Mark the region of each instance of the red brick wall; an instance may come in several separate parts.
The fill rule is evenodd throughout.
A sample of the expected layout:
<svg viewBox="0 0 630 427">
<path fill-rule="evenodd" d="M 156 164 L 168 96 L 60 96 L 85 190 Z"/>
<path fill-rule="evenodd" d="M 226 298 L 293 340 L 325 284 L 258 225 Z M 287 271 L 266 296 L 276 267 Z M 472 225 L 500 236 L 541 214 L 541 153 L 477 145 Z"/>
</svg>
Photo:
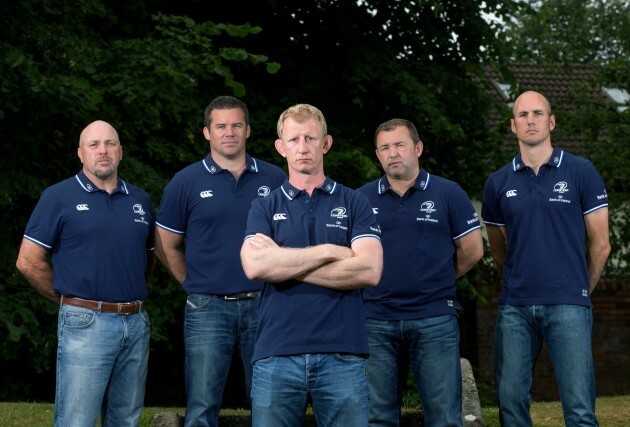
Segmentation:
<svg viewBox="0 0 630 427">
<path fill-rule="evenodd" d="M 630 394 L 630 284 L 618 285 L 600 283 L 592 295 L 594 319 L 593 334 L 593 351 L 596 374 L 597 395 L 609 395 Z M 498 291 L 494 291 L 487 295 L 488 305 L 477 305 L 478 371 L 478 381 L 493 383 L 493 345 Z M 532 395 L 533 400 L 559 400 L 558 393 L 548 352 L 544 347 L 535 368 Z"/>
</svg>

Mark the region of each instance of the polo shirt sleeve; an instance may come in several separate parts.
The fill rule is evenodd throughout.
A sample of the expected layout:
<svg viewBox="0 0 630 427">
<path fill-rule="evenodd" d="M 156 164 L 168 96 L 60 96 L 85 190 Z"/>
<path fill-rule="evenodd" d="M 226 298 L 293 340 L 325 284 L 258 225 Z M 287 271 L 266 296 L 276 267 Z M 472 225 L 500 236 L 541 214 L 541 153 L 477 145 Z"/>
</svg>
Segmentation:
<svg viewBox="0 0 630 427">
<path fill-rule="evenodd" d="M 247 224 L 245 234 L 245 240 L 253 236 L 257 233 L 263 234 L 269 237 L 273 238 L 273 233 L 271 225 L 271 219 L 269 215 L 269 211 L 265 202 L 266 199 L 254 199 L 248 214 Z"/>
<path fill-rule="evenodd" d="M 165 188 L 163 194 L 157 213 L 156 225 L 174 233 L 181 234 L 185 234 L 187 228 L 187 224 L 189 208 L 187 188 L 184 186 L 183 181 L 177 174 Z"/>
<path fill-rule="evenodd" d="M 353 190 L 353 217 L 354 219 L 351 232 L 351 243 L 357 239 L 367 237 L 380 239 L 381 233 L 381 229 L 377 222 L 371 206 L 367 197 L 363 194 Z"/>
<path fill-rule="evenodd" d="M 63 206 L 57 195 L 48 188 L 42 194 L 27 224 L 26 229 L 24 234 L 24 238 L 47 249 L 52 249 L 59 237 L 63 222 Z"/>
<path fill-rule="evenodd" d="M 477 213 L 466 193 L 459 185 L 455 184 L 449 194 L 448 207 L 449 205 L 449 223 L 453 240 L 456 240 L 476 229 L 480 229 L 480 221 Z"/>
<path fill-rule="evenodd" d="M 579 178 L 580 192 L 580 202 L 583 209 L 583 215 L 587 215 L 597 210 L 608 206 L 608 197 L 604 181 L 593 165 L 590 161 L 586 161 L 586 163 Z"/>
<path fill-rule="evenodd" d="M 500 199 L 497 193 L 497 189 L 495 187 L 495 181 L 493 180 L 493 176 L 490 176 L 486 182 L 484 189 L 482 203 L 482 217 L 485 224 L 493 226 L 505 226 L 505 222 L 503 214 L 500 207 Z"/>
</svg>

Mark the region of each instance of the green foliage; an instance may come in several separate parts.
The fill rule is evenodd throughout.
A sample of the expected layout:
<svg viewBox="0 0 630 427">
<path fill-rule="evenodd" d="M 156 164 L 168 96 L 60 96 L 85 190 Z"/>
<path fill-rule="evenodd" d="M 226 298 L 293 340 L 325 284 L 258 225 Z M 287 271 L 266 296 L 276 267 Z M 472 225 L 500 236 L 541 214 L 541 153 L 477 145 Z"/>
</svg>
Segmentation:
<svg viewBox="0 0 630 427">
<path fill-rule="evenodd" d="M 528 9 L 523 9 L 518 15 L 519 20 L 512 28 L 513 55 L 517 61 L 527 60 L 544 63 L 600 63 L 600 72 L 587 86 L 594 87 L 618 88 L 630 93 L 630 2 L 626 0 L 596 1 L 566 0 L 550 0 Z M 630 163 L 624 160 L 630 158 L 630 110 L 627 102 L 624 110 L 603 97 L 595 101 L 589 88 L 574 85 L 567 101 L 576 108 L 570 112 L 556 112 L 563 133 L 583 142 L 586 155 L 594 164 L 606 182 L 609 196 L 610 229 L 612 250 L 604 276 L 616 280 L 627 280 L 630 276 L 630 247 L 630 205 L 627 201 L 630 194 Z"/>
<path fill-rule="evenodd" d="M 591 0 L 547 0 L 522 9 L 511 29 L 511 38 L 515 59 L 522 60 L 568 63 L 608 63 L 620 58 L 627 58 L 627 54 L 630 50 L 630 3 L 626 0 L 611 0 L 607 1 Z"/>
<path fill-rule="evenodd" d="M 247 38 L 260 32 L 260 28 L 247 25 L 217 24 L 211 21 L 197 22 L 187 17 L 153 13 L 142 0 L 128 2 L 26 0 L 0 3 L 0 20 L 3 35 L 0 42 L 0 129 L 4 137 L 0 193 L 0 213 L 4 225 L 0 234 L 3 244 L 0 248 L 0 331 L 0 368 L 3 372 L 3 385 L 0 389 L 0 399 L 50 399 L 55 387 L 35 387 L 53 377 L 56 346 L 56 307 L 37 295 L 18 274 L 14 266 L 25 224 L 43 189 L 76 173 L 81 168 L 76 154 L 79 132 L 94 119 L 107 120 L 118 129 L 125 152 L 120 171 L 122 178 L 147 189 L 156 207 L 163 188 L 175 171 L 207 154 L 207 144 L 200 136 L 202 110 L 211 98 L 221 93 L 245 94 L 245 86 L 235 78 L 231 65 L 237 63 L 244 69 L 251 67 L 258 73 L 277 72 L 280 66 L 268 58 L 231 45 L 230 40 Z M 169 348 L 173 325 L 179 325 L 184 294 L 159 268 L 150 284 L 152 296 L 149 302 L 153 340 Z"/>
<path fill-rule="evenodd" d="M 15 272 L 14 263 L 24 226 L 43 188 L 74 174 L 81 168 L 75 153 L 80 131 L 93 119 L 107 120 L 118 129 L 125 152 L 119 175 L 149 192 L 156 209 L 163 189 L 176 171 L 207 154 L 208 144 L 200 135 L 202 111 L 212 97 L 229 92 L 243 98 L 251 111 L 252 136 L 248 142 L 250 152 L 264 160 L 285 164 L 273 147 L 276 120 L 283 109 L 298 102 L 309 102 L 323 110 L 335 142 L 326 159 L 326 173 L 346 186 L 356 187 L 383 174 L 373 154 L 373 131 L 379 124 L 394 117 L 408 118 L 418 126 L 425 148 L 421 163 L 428 171 L 458 181 L 471 196 L 479 196 L 488 172 L 496 167 L 491 161 L 502 140 L 484 121 L 491 105 L 471 76 L 483 79 L 482 62 L 504 64 L 507 58 L 504 24 L 523 6 L 521 0 L 451 1 L 423 0 L 388 0 L 296 2 L 292 0 L 276 0 L 215 2 L 210 9 L 196 1 L 94 0 L 26 0 L 0 3 L 0 75 L 0 129 L 5 138 L 0 191 L 0 207 L 3 220 L 0 272 L 4 294 L 0 299 L 1 327 L 11 339 L 3 342 L 0 364 L 9 384 L 17 383 L 25 360 L 43 375 L 54 370 L 54 308 L 37 296 Z M 153 346 L 177 353 L 184 294 L 159 267 L 150 282 L 149 312 L 152 318 Z M 471 275 L 459 285 L 470 298 L 478 298 L 480 276 Z M 10 354 L 14 348 L 23 356 L 21 362 Z"/>
</svg>

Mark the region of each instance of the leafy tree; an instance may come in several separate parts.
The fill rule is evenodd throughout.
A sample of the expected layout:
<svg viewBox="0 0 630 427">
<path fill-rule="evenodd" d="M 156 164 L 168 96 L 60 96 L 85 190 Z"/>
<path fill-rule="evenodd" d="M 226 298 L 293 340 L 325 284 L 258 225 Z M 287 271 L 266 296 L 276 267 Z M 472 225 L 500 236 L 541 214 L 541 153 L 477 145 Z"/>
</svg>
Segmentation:
<svg viewBox="0 0 630 427">
<path fill-rule="evenodd" d="M 5 338 L 0 343 L 0 364 L 4 379 L 0 397 L 16 399 L 50 398 L 50 388 L 43 391 L 32 386 L 32 376 L 54 374 L 56 309 L 30 289 L 16 271 L 15 261 L 25 224 L 42 190 L 46 187 L 76 173 L 81 168 L 76 153 L 79 133 L 86 124 L 96 119 L 108 120 L 118 129 L 125 152 L 119 175 L 148 190 L 156 206 L 164 186 L 175 170 L 207 153 L 207 142 L 200 138 L 201 111 L 215 93 L 232 91 L 239 96 L 245 95 L 245 87 L 234 78 L 230 65 L 242 61 L 262 73 L 277 71 L 278 64 L 268 61 L 266 56 L 253 54 L 225 43 L 218 45 L 213 40 L 220 38 L 224 41 L 256 34 L 261 29 L 247 25 L 216 24 L 210 21 L 198 23 L 187 17 L 151 14 L 141 1 L 106 3 L 100 0 L 58 1 L 19 1 L 0 4 L 0 17 L 3 35 L 0 42 L 0 73 L 3 77 L 0 89 L 0 128 L 4 137 L 0 197 L 2 221 L 0 260 L 0 319 Z M 161 285 L 152 286 L 152 299 L 161 302 L 153 307 L 153 338 L 158 341 L 167 339 L 167 329 L 180 309 L 181 289 L 165 285 L 170 283 L 159 270 L 156 279 Z"/>
<path fill-rule="evenodd" d="M 630 48 L 630 2 L 626 0 L 610 0 L 606 1 L 594 0 L 548 0 L 534 3 L 529 7 L 520 10 L 510 30 L 514 59 L 537 62 L 576 63 L 611 63 L 618 59 L 626 59 Z"/>
<path fill-rule="evenodd" d="M 548 0 L 523 9 L 510 29 L 513 59 L 520 61 L 531 61 L 541 63 L 587 63 L 599 65 L 599 71 L 588 84 L 592 87 L 616 88 L 630 92 L 630 0 L 592 1 L 570 0 Z M 630 155 L 630 112 L 627 101 L 625 107 L 586 96 L 588 88 L 575 86 L 570 97 L 575 108 L 570 113 L 563 115 L 562 128 L 564 133 L 585 140 L 585 150 L 605 180 L 609 191 L 612 252 L 604 274 L 610 279 L 626 280 L 630 275 L 630 251 L 627 243 L 630 237 L 630 205 L 627 201 L 630 193 L 630 165 L 625 161 Z"/>
<path fill-rule="evenodd" d="M 32 381 L 14 380 L 24 369 L 12 369 L 27 360 L 35 373 L 51 373 L 54 356 L 54 308 L 35 295 L 15 271 L 14 264 L 25 223 L 43 188 L 77 172 L 80 166 L 74 153 L 81 128 L 96 118 L 110 121 L 119 131 L 125 152 L 120 175 L 148 190 L 156 207 L 163 188 L 175 171 L 207 154 L 207 143 L 199 135 L 202 110 L 212 97 L 231 91 L 245 100 L 251 110 L 252 135 L 247 146 L 254 155 L 283 164 L 273 147 L 275 123 L 281 111 L 297 102 L 310 102 L 323 110 L 336 143 L 326 159 L 327 174 L 352 188 L 383 174 L 373 155 L 373 131 L 379 123 L 397 116 L 415 121 L 425 144 L 421 165 L 431 172 L 458 181 L 472 196 L 479 195 L 488 172 L 496 166 L 489 161 L 502 139 L 484 124 L 490 103 L 472 77 L 483 80 L 482 63 L 504 66 L 509 53 L 504 44 L 507 36 L 502 26 L 524 5 L 520 0 L 369 0 L 353 1 L 331 0 L 271 0 L 214 2 L 210 8 L 195 0 L 110 0 L 26 0 L 0 3 L 1 38 L 0 43 L 0 129 L 13 149 L 4 152 L 0 191 L 5 246 L 0 247 L 0 292 L 0 318 L 9 338 L 0 344 L 0 363 L 8 384 L 20 384 L 20 388 L 0 388 L 0 397 L 38 398 Z M 176 328 L 184 294 L 159 269 L 151 286 L 153 345 L 172 353 L 182 333 Z M 151 360 L 163 355 L 153 350 Z"/>
</svg>

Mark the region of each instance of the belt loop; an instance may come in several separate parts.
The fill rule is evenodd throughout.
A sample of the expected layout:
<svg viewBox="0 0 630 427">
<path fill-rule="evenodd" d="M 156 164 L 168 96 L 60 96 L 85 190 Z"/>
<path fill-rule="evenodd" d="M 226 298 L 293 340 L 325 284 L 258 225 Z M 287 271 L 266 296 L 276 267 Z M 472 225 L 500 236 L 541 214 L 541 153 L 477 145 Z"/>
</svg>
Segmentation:
<svg viewBox="0 0 630 427">
<path fill-rule="evenodd" d="M 98 301 L 98 305 L 97 309 L 99 315 L 100 314 L 102 313 L 102 305 L 103 301 Z"/>
<path fill-rule="evenodd" d="M 63 300 L 64 296 L 62 294 L 60 298 L 60 302 L 59 306 L 61 307 L 63 304 Z"/>
<path fill-rule="evenodd" d="M 143 307 L 143 301 L 139 301 L 138 304 L 138 311 L 136 312 L 140 313 L 142 311 Z"/>
</svg>

